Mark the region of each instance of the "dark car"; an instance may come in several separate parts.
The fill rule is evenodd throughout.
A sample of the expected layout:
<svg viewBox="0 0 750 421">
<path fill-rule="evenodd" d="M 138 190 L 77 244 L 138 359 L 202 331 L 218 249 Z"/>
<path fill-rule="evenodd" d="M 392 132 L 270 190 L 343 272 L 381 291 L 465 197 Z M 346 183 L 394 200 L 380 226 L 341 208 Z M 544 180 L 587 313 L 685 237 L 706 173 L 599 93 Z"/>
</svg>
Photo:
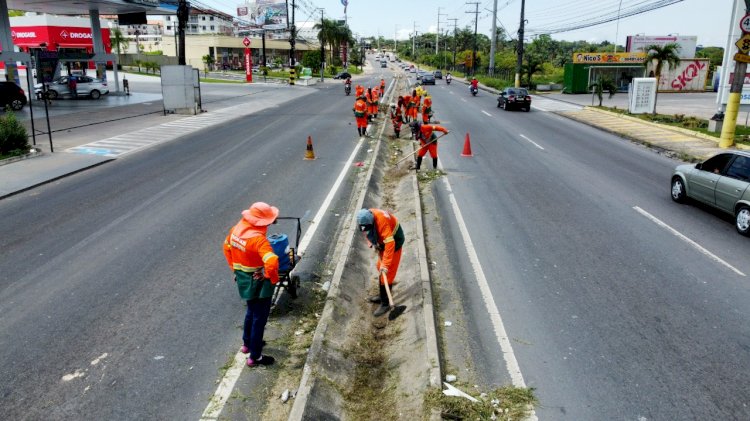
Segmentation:
<svg viewBox="0 0 750 421">
<path fill-rule="evenodd" d="M 442 79 L 442 74 L 441 70 L 436 70 L 433 72 L 435 79 Z"/>
<path fill-rule="evenodd" d="M 426 73 L 422 75 L 421 80 L 421 84 L 424 85 L 429 85 L 427 84 L 435 85 L 435 77 L 433 73 Z"/>
<path fill-rule="evenodd" d="M 497 107 L 502 108 L 507 111 L 513 108 L 522 109 L 527 112 L 531 110 L 531 97 L 526 89 L 524 88 L 506 87 L 500 94 L 497 100 Z"/>
<path fill-rule="evenodd" d="M 745 236 L 750 236 L 750 153 L 742 151 L 730 151 L 716 155 L 700 164 L 684 164 L 676 166 L 671 179 L 671 196 L 674 201 L 680 203 L 685 203 L 688 198 L 704 203 L 734 217 L 736 231 Z"/>
<path fill-rule="evenodd" d="M 341 72 L 334 76 L 334 79 L 344 79 L 351 78 L 351 74 L 347 72 Z"/>
<path fill-rule="evenodd" d="M 0 102 L 3 112 L 8 106 L 13 110 L 18 111 L 22 109 L 27 103 L 25 91 L 13 82 L 0 82 Z"/>
</svg>

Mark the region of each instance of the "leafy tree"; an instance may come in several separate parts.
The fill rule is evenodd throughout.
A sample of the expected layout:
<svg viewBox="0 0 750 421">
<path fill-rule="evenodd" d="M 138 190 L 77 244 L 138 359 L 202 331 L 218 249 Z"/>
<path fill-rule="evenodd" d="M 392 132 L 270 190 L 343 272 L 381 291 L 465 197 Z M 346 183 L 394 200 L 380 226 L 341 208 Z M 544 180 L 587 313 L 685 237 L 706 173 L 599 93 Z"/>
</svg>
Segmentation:
<svg viewBox="0 0 750 421">
<path fill-rule="evenodd" d="M 647 66 L 654 61 L 654 73 L 656 78 L 657 92 L 656 90 L 654 109 L 653 113 L 656 114 L 656 103 L 658 96 L 658 88 L 663 67 L 666 63 L 667 69 L 679 66 L 680 59 L 678 54 L 680 49 L 680 45 L 676 43 L 669 43 L 662 46 L 660 45 L 650 45 L 645 47 L 643 51 L 646 51 L 647 55 L 643 62 L 644 66 Z"/>
<path fill-rule="evenodd" d="M 118 55 L 129 48 L 129 42 L 127 38 L 123 35 L 122 31 L 118 28 L 114 28 L 110 34 L 110 39 L 111 45 L 116 51 Z"/>
<path fill-rule="evenodd" d="M 4 116 L 0 116 L 0 155 L 19 155 L 28 152 L 30 147 L 28 141 L 28 135 L 26 129 L 17 119 L 14 113 L 8 108 Z"/>
<path fill-rule="evenodd" d="M 711 69 L 713 70 L 717 66 L 721 65 L 723 60 L 723 51 L 724 51 L 722 47 L 706 47 L 701 49 L 696 52 L 696 57 L 701 58 L 708 58 L 710 62 Z"/>
<path fill-rule="evenodd" d="M 215 59 L 212 55 L 208 54 L 201 57 L 204 64 L 204 72 L 207 77 L 208 73 L 208 72 L 212 67 L 215 62 Z"/>
<path fill-rule="evenodd" d="M 321 62 L 320 53 L 317 51 L 307 51 L 303 53 L 301 62 L 303 66 L 311 69 L 315 71 L 319 70 L 321 66 Z"/>
<path fill-rule="evenodd" d="M 8 16 L 11 17 L 15 17 L 24 16 L 26 12 L 21 10 L 9 10 L 8 12 Z"/>
<path fill-rule="evenodd" d="M 603 96 L 603 92 L 607 91 L 609 94 L 609 98 L 612 98 L 615 94 L 617 90 L 617 87 L 612 79 L 607 77 L 601 77 L 596 80 L 596 82 L 589 85 L 589 89 L 593 89 L 598 98 L 600 107 L 602 106 Z"/>
</svg>

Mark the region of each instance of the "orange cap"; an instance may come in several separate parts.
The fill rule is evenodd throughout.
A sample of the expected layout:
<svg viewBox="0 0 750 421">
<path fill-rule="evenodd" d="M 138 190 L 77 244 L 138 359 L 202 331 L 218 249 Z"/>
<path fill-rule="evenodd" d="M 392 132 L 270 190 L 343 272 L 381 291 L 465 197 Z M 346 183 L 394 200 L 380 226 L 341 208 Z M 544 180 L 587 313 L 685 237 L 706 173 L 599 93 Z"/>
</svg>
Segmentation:
<svg viewBox="0 0 750 421">
<path fill-rule="evenodd" d="M 249 222 L 252 226 L 267 226 L 273 223 L 278 216 L 279 212 L 278 208 L 271 206 L 264 202 L 256 202 L 251 205 L 249 209 L 243 211 L 242 214 L 243 218 Z"/>
</svg>

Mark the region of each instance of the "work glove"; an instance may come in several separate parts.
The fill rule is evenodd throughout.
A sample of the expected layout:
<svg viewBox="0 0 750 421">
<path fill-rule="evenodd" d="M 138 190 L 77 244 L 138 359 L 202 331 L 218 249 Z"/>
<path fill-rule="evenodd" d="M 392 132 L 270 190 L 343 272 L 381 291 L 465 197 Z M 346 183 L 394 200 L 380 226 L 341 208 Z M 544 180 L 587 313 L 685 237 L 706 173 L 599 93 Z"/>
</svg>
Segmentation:
<svg viewBox="0 0 750 421">
<path fill-rule="evenodd" d="M 384 267 L 381 267 L 380 272 L 382 274 L 383 274 L 387 275 L 388 273 L 388 269 Z"/>
</svg>

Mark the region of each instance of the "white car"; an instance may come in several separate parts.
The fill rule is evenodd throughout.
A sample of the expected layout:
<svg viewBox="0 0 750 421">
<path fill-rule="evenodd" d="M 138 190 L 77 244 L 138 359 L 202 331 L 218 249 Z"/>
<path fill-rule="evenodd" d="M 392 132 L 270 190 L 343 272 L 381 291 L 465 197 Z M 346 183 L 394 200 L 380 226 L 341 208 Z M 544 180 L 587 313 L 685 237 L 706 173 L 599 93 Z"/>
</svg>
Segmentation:
<svg viewBox="0 0 750 421">
<path fill-rule="evenodd" d="M 76 89 L 77 97 L 90 97 L 93 99 L 98 99 L 103 95 L 107 94 L 109 90 L 106 83 L 99 79 L 92 78 L 84 75 L 75 75 L 71 76 L 63 76 L 56 79 L 51 82 L 47 83 L 50 99 L 64 98 L 68 98 L 72 97 L 69 87 L 69 77 L 75 77 L 77 81 L 77 85 Z M 34 87 L 37 98 L 41 98 L 42 92 L 42 84 L 36 84 Z"/>
</svg>

